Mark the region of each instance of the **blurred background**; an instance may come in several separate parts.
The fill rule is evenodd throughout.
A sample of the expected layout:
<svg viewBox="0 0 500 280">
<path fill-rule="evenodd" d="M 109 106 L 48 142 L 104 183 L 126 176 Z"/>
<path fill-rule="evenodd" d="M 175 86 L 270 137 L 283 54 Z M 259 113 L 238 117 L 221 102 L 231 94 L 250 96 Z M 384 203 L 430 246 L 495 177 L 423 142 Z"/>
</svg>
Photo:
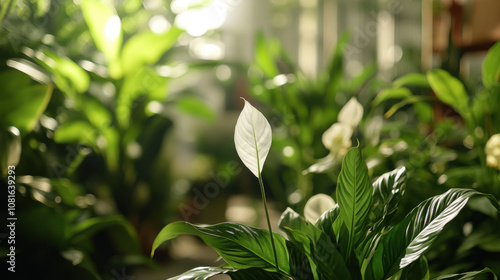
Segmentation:
<svg viewBox="0 0 500 280">
<path fill-rule="evenodd" d="M 266 228 L 257 179 L 243 166 L 234 149 L 234 127 L 245 98 L 262 111 L 273 128 L 273 147 L 262 172 L 275 228 L 281 212 L 289 206 L 301 213 L 307 199 L 317 193 L 333 194 L 340 169 L 339 159 L 324 165 L 322 159 L 330 153 L 321 141 L 323 133 L 336 121 L 338 112 L 352 96 L 364 106 L 363 120 L 351 138 L 359 141 L 373 179 L 397 166 L 406 165 L 410 177 L 400 216 L 424 199 L 453 187 L 476 188 L 500 198 L 498 171 L 486 165 L 484 146 L 491 135 L 500 132 L 499 113 L 500 99 L 488 95 L 499 90 L 482 85 L 482 64 L 487 52 L 500 38 L 500 2 L 496 0 L 250 0 L 56 0 L 2 0 L 0 10 L 0 151 L 3 185 L 8 188 L 8 166 L 15 166 L 16 204 L 16 279 L 29 279 L 37 274 L 56 279 L 166 279 L 199 265 L 222 264 L 216 253 L 195 238 L 183 235 L 159 249 L 153 259 L 149 258 L 153 240 L 164 225 L 179 220 L 200 223 L 236 222 Z M 500 274 L 500 239 L 496 214 L 478 201 L 455 223 L 428 257 L 431 270 L 437 273 L 470 270 L 487 266 Z M 455 110 L 437 101 L 421 73 L 439 67 L 464 82 L 477 118 L 471 125 Z M 409 91 L 420 99 L 399 102 L 390 98 L 376 99 L 381 93 L 401 86 L 389 96 L 403 99 Z M 8 259 L 7 227 L 0 230 L 2 264 Z M 5 204 L 0 219 L 7 220 Z M 2 201 L 7 202 L 7 192 L 2 193 Z M 409 83 L 400 77 L 413 77 Z M 452 254 L 448 248 L 460 248 Z"/>
</svg>

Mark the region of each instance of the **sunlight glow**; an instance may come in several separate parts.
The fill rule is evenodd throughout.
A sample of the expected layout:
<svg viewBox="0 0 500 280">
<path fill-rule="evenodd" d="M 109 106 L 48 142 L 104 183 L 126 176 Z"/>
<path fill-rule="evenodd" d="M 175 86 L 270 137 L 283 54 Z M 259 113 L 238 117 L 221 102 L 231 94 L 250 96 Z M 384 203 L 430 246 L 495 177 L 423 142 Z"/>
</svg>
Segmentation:
<svg viewBox="0 0 500 280">
<path fill-rule="evenodd" d="M 117 39 L 119 37 L 121 29 L 121 23 L 120 18 L 116 15 L 110 18 L 109 18 L 105 25 L 105 36 L 108 41 L 113 41 Z"/>
<path fill-rule="evenodd" d="M 186 9 L 186 4 L 189 8 L 189 4 L 176 3 L 182 1 L 174 1 L 171 6 L 172 10 L 179 13 L 178 14 L 175 20 L 175 24 L 182 29 L 186 30 L 188 34 L 194 37 L 202 36 L 210 30 L 216 29 L 222 26 L 227 16 L 227 5 L 217 5 L 217 1 L 213 1 L 209 4 L 200 8 Z"/>
</svg>

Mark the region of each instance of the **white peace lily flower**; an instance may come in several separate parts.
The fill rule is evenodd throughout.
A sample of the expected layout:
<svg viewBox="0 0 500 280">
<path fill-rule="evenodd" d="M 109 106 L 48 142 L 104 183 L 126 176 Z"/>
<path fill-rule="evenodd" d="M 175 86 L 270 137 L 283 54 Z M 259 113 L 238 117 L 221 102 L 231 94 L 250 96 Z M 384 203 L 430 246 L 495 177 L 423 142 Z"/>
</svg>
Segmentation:
<svg viewBox="0 0 500 280">
<path fill-rule="evenodd" d="M 500 169 L 500 133 L 492 136 L 490 138 L 487 142 L 485 148 L 485 153 L 487 157 L 487 165 L 494 168 Z"/>
<path fill-rule="evenodd" d="M 337 121 L 341 123 L 347 124 L 354 128 L 358 125 L 362 118 L 363 114 L 363 108 L 361 104 L 357 101 L 356 97 L 352 97 L 344 106 L 340 111 L 338 115 Z"/>
<path fill-rule="evenodd" d="M 351 141 L 351 137 L 353 133 L 353 129 L 350 125 L 343 123 L 334 123 L 331 127 L 324 132 L 322 139 L 323 144 L 326 148 L 330 150 L 330 154 L 336 156 L 344 156 L 352 145 Z"/>
<path fill-rule="evenodd" d="M 314 224 L 318 218 L 326 211 L 332 209 L 336 204 L 332 197 L 325 194 L 320 193 L 313 196 L 308 200 L 305 206 L 304 211 L 304 215 L 306 220 Z"/>
</svg>

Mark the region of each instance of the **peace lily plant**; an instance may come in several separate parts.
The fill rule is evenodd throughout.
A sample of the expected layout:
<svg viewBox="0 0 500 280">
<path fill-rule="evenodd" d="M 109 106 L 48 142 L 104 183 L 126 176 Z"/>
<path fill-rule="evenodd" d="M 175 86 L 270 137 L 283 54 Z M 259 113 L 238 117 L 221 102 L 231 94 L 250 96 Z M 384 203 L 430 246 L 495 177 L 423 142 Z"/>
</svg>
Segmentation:
<svg viewBox="0 0 500 280">
<path fill-rule="evenodd" d="M 163 228 L 154 241 L 151 256 L 162 243 L 181 234 L 190 234 L 198 236 L 208 245 L 216 250 L 227 263 L 220 267 L 199 267 L 169 279 L 196 280 L 207 279 L 220 274 L 227 274 L 233 279 L 249 279 L 340 280 L 361 279 L 366 280 L 429 279 L 429 269 L 424 254 L 434 244 L 445 225 L 454 219 L 472 197 L 484 197 L 500 212 L 500 205 L 493 196 L 470 189 L 451 189 L 444 193 L 421 202 L 400 221 L 392 220 L 406 187 L 406 169 L 402 167 L 384 174 L 371 183 L 366 165 L 359 147 L 352 147 L 345 153 L 334 199 L 324 194 L 315 196 L 305 206 L 306 219 L 289 207 L 282 215 L 278 226 L 285 236 L 272 232 L 268 218 L 269 231 L 235 223 L 222 223 L 214 225 L 196 225 L 181 221 L 172 223 Z M 245 100 L 245 106 L 236 124 L 235 143 L 238 154 L 243 162 L 259 180 L 265 208 L 266 204 L 261 172 L 271 144 L 271 127 L 263 115 Z M 483 270 L 443 276 L 433 279 L 498 279 L 489 268 Z"/>
</svg>

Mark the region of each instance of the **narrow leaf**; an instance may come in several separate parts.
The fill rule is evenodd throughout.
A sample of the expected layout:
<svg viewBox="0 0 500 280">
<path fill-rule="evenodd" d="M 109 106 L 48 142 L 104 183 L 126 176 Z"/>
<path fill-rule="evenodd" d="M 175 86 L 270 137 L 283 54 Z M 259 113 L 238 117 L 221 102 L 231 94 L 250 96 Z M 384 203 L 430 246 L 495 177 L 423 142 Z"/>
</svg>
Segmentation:
<svg viewBox="0 0 500 280">
<path fill-rule="evenodd" d="M 500 42 L 497 42 L 494 46 L 490 48 L 484 60 L 482 68 L 482 75 L 483 85 L 488 88 L 490 88 L 498 82 L 500 78 Z"/>
<path fill-rule="evenodd" d="M 372 192 L 373 188 L 370 183 L 367 167 L 362 157 L 361 152 L 358 148 L 351 148 L 344 158 L 341 172 L 339 176 L 336 197 L 340 210 L 340 216 L 347 228 L 349 236 L 349 240 L 347 240 L 347 257 L 356 243 L 356 235 L 364 229 L 366 219 L 372 203 Z"/>
<path fill-rule="evenodd" d="M 409 73 L 397 79 L 393 82 L 393 86 L 396 87 L 404 87 L 402 86 L 409 87 L 413 87 L 413 86 L 417 87 L 428 88 L 429 87 L 429 83 L 426 76 L 424 74 L 418 73 Z"/>
<path fill-rule="evenodd" d="M 253 107 L 250 103 L 245 100 L 245 105 L 236 123 L 234 139 L 237 152 L 239 156 L 247 168 L 257 177 L 259 177 L 263 167 L 264 163 L 269 152 L 272 140 L 272 135 L 271 126 L 263 114 Z"/>
<path fill-rule="evenodd" d="M 209 246 L 215 249 L 219 254 L 230 265 L 236 269 L 245 269 L 254 267 L 258 267 L 271 272 L 276 272 L 274 256 L 269 232 L 268 231 L 234 223 L 223 223 L 209 226 L 207 225 L 195 225 L 185 222 L 175 222 L 168 225 L 162 229 L 154 241 L 151 254 L 154 255 L 155 250 L 163 243 L 182 234 L 190 234 L 198 236 Z M 278 257 L 280 271 L 288 274 L 290 270 L 288 252 L 286 247 L 285 240 L 280 234 L 273 233 L 276 248 Z"/>
<path fill-rule="evenodd" d="M 372 103 L 372 107 L 378 105 L 387 100 L 392 99 L 401 99 L 406 98 L 412 96 L 412 94 L 410 90 L 406 88 L 402 87 L 398 87 L 394 88 L 389 88 L 381 91 L 376 97 Z"/>
</svg>

